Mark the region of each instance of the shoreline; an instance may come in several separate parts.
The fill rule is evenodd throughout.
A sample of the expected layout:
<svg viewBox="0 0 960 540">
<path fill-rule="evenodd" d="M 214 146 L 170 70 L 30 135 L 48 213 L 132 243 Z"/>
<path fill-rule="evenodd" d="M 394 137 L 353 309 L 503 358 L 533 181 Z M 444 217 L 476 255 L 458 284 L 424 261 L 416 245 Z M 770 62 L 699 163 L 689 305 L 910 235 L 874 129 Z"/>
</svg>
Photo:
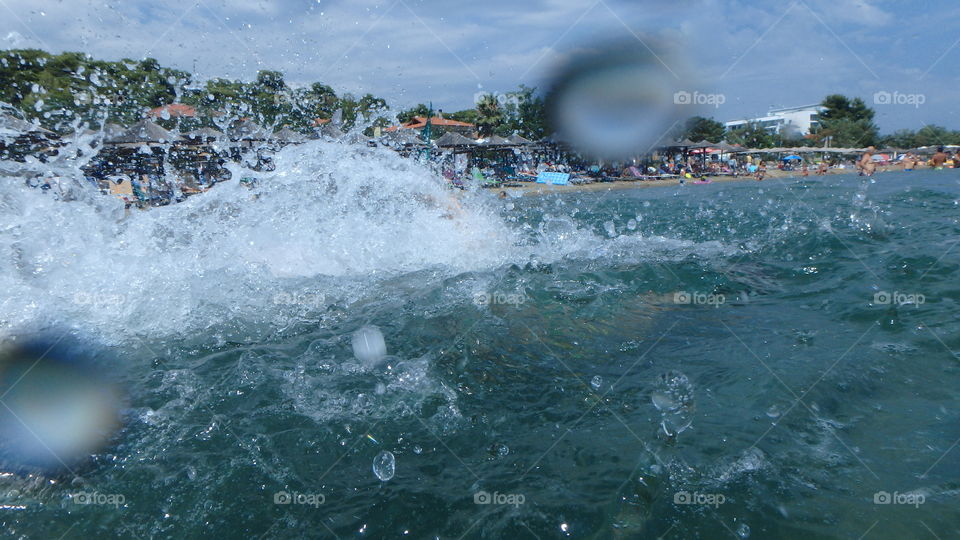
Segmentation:
<svg viewBox="0 0 960 540">
<path fill-rule="evenodd" d="M 577 185 L 573 184 L 565 185 L 538 184 L 533 182 L 517 187 L 507 187 L 497 188 L 515 197 L 541 195 L 556 193 L 606 191 L 623 190 L 637 188 L 646 188 L 665 187 L 681 185 L 678 178 L 659 180 L 620 180 L 609 182 L 599 182 Z M 803 179 L 799 171 L 782 171 L 777 169 L 768 172 L 766 177 L 762 182 L 777 179 Z M 733 176 L 725 175 L 721 176 L 710 177 L 711 183 L 740 182 L 757 182 L 753 176 Z M 857 173 L 856 169 L 832 169 L 828 170 L 825 176 Z M 877 172 L 888 172 L 895 169 L 884 167 L 878 167 Z M 695 184 L 689 179 L 683 185 L 710 185 L 708 184 Z M 818 176 L 811 172 L 807 178 L 814 178 Z"/>
</svg>

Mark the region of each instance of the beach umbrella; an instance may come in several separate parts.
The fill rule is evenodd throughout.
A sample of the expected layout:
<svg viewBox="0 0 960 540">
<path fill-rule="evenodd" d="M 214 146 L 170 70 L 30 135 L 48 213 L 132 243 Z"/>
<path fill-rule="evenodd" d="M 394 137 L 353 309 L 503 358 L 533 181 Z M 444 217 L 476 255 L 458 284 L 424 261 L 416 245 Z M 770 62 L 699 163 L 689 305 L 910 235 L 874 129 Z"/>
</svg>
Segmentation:
<svg viewBox="0 0 960 540">
<path fill-rule="evenodd" d="M 18 118 L 8 114 L 2 114 L 0 117 L 0 131 L 7 132 L 11 135 L 33 134 L 40 135 L 48 138 L 57 136 L 54 133 L 40 126 Z"/>
<path fill-rule="evenodd" d="M 386 133 L 381 136 L 380 140 L 384 143 L 390 145 L 413 146 L 422 146 L 428 144 L 413 130 L 404 129 Z"/>
<path fill-rule="evenodd" d="M 291 129 L 285 125 L 282 129 L 273 134 L 273 138 L 281 142 L 295 144 L 304 142 L 306 140 L 306 136 Z"/>
<path fill-rule="evenodd" d="M 184 135 L 185 139 L 197 141 L 209 141 L 219 139 L 224 137 L 224 133 L 218 130 L 208 127 L 204 127 L 199 129 L 191 131 Z"/>
<path fill-rule="evenodd" d="M 230 140 L 235 141 L 259 141 L 266 140 L 270 134 L 268 131 L 251 120 L 247 119 L 242 119 L 227 129 L 226 133 Z"/>
<path fill-rule="evenodd" d="M 368 143 L 371 139 L 363 134 L 362 132 L 354 130 L 347 134 L 344 139 L 347 143 L 363 145 Z"/>
<path fill-rule="evenodd" d="M 173 142 L 178 138 L 177 136 L 149 120 L 142 120 L 118 135 L 108 138 L 105 142 L 109 144 L 138 144 L 161 143 Z"/>
<path fill-rule="evenodd" d="M 783 161 L 802 160 L 801 156 L 795 155 L 792 155 L 782 158 Z"/>
<path fill-rule="evenodd" d="M 337 140 L 341 139 L 346 135 L 338 126 L 331 122 L 332 123 L 325 124 L 321 126 L 317 129 L 318 134 L 322 137 Z"/>
<path fill-rule="evenodd" d="M 530 140 L 525 138 L 517 134 L 514 134 L 507 138 L 509 142 L 515 145 L 530 145 L 535 144 Z"/>
<path fill-rule="evenodd" d="M 502 137 L 495 135 L 493 135 L 483 140 L 481 144 L 484 146 L 509 146 L 513 144 L 510 141 Z"/>
<path fill-rule="evenodd" d="M 478 146 L 477 142 L 458 133 L 452 132 L 447 132 L 434 143 L 439 147 L 473 146 Z"/>
<path fill-rule="evenodd" d="M 730 153 L 743 152 L 747 150 L 743 147 L 738 145 L 732 145 L 728 143 L 722 141 L 712 146 L 723 153 Z"/>
</svg>

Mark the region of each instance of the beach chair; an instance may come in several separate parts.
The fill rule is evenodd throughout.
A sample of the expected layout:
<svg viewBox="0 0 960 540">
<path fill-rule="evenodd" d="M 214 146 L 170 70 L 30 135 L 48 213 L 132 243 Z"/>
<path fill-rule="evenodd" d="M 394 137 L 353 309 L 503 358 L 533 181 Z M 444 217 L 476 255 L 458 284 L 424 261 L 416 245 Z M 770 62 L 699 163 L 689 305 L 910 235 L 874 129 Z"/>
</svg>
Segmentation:
<svg viewBox="0 0 960 540">
<path fill-rule="evenodd" d="M 500 185 L 500 181 L 495 179 L 487 179 L 483 174 L 481 170 L 477 167 L 473 167 L 471 170 L 471 175 L 473 179 L 479 182 L 482 187 L 497 187 Z"/>
</svg>

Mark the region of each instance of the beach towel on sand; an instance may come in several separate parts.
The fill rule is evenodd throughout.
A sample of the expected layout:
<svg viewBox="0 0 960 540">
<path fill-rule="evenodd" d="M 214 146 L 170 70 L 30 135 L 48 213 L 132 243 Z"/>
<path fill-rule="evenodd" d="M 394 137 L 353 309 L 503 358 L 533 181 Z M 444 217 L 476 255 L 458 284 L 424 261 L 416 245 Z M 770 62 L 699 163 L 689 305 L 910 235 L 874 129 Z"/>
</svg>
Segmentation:
<svg viewBox="0 0 960 540">
<path fill-rule="evenodd" d="M 541 172 L 538 176 L 536 182 L 542 184 L 567 185 L 570 178 L 570 173 L 546 172 Z"/>
</svg>

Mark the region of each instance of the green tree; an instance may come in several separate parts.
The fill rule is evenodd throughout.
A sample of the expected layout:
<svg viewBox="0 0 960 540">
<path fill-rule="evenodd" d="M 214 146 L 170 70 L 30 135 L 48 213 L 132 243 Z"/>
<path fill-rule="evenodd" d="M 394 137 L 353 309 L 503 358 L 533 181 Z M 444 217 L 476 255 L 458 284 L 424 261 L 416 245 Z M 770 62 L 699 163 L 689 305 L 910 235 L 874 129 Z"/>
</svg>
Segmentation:
<svg viewBox="0 0 960 540">
<path fill-rule="evenodd" d="M 771 133 L 759 124 L 755 123 L 749 123 L 745 126 L 728 130 L 726 134 L 726 140 L 732 144 L 737 144 L 749 148 L 772 148 L 776 143 L 777 137 Z"/>
<path fill-rule="evenodd" d="M 402 111 L 397 114 L 397 120 L 402 124 L 406 123 L 416 117 L 428 117 L 431 113 L 430 108 L 425 104 L 420 103 L 414 107 Z"/>
<path fill-rule="evenodd" d="M 882 137 L 879 142 L 883 147 L 891 147 L 901 149 L 908 149 L 917 146 L 915 142 L 916 134 L 913 130 L 907 129 L 900 129 L 889 135 Z"/>
<path fill-rule="evenodd" d="M 935 146 L 953 144 L 953 134 L 947 129 L 943 127 L 935 125 L 924 125 L 914 136 L 914 146 Z"/>
<path fill-rule="evenodd" d="M 872 122 L 876 113 L 859 98 L 851 98 L 838 94 L 832 94 L 823 99 L 822 106 L 826 108 L 819 116 L 819 126 L 816 131 L 816 135 L 821 139 L 830 136 L 833 147 L 858 147 L 876 144 L 878 137 L 878 127 Z"/>
<path fill-rule="evenodd" d="M 694 116 L 686 121 L 682 128 L 678 138 L 682 139 L 687 138 L 695 142 L 705 141 L 716 143 L 724 139 L 726 130 L 723 124 L 711 118 L 707 118 L 699 116 Z"/>
</svg>

